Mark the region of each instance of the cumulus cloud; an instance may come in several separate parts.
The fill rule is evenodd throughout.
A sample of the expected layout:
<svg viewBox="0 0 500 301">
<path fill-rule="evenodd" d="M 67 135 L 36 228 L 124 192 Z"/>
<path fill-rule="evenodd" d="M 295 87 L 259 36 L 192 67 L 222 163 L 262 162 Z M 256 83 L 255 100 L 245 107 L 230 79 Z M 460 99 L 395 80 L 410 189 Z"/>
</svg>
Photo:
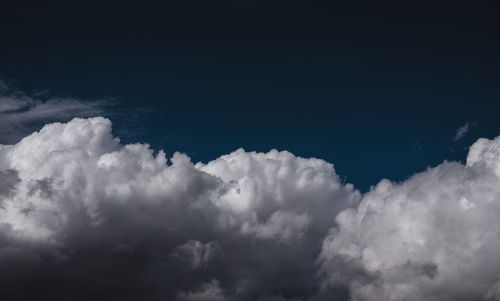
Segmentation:
<svg viewBox="0 0 500 301">
<path fill-rule="evenodd" d="M 247 152 L 241 149 L 205 164 L 193 164 L 188 156 L 176 152 L 169 160 L 163 151 L 155 152 L 144 144 L 122 144 L 111 132 L 111 121 L 99 117 L 88 119 L 74 119 L 70 122 L 49 124 L 15 144 L 0 146 L 0 176 L 6 179 L 2 185 L 2 205 L 0 212 L 0 276 L 3 286 L 0 295 L 2 299 L 25 298 L 40 295 L 57 300 L 98 298 L 112 300 L 256 300 L 275 296 L 285 299 L 307 299 L 319 290 L 317 257 L 321 250 L 321 242 L 335 222 L 332 217 L 345 208 L 352 207 L 359 201 L 360 195 L 350 184 L 342 185 L 332 165 L 322 160 L 297 157 L 290 153 L 273 150 L 267 153 Z"/>
<path fill-rule="evenodd" d="M 494 140 L 480 139 L 471 148 L 465 165 L 454 162 L 447 162 L 418 174 L 401 183 L 394 183 L 384 179 L 364 196 L 359 206 L 342 211 L 336 218 L 339 227 L 333 229 L 325 240 L 321 256 L 322 270 L 328 277 L 328 285 L 345 285 L 349 287 L 351 300 L 499 300 L 500 264 L 498 257 L 500 253 L 500 158 L 500 137 Z"/>
<path fill-rule="evenodd" d="M 319 159 L 298 157 L 286 151 L 250 152 L 240 149 L 209 162 L 193 164 L 188 156 L 177 152 L 169 159 L 163 151 L 154 152 L 147 144 L 123 144 L 112 133 L 109 119 L 98 117 L 49 124 L 13 145 L 0 145 L 0 296 L 2 300 L 27 299 L 42 295 L 51 300 L 103 299 L 108 300 L 303 300 L 500 300 L 500 221 L 500 137 L 494 140 L 480 139 L 471 146 L 466 163 L 445 162 L 399 183 L 383 180 L 363 196 L 350 184 L 342 184 L 332 164 Z"/>
<path fill-rule="evenodd" d="M 63 98 L 54 98 L 46 100 L 39 99 L 29 96 L 22 92 L 11 89 L 4 83 L 0 80 L 0 143 L 12 143 L 16 142 L 21 138 L 35 129 L 41 124 L 56 121 L 66 121 L 74 117 L 83 117 L 101 114 L 102 103 L 94 101 L 81 102 L 75 99 Z"/>
</svg>

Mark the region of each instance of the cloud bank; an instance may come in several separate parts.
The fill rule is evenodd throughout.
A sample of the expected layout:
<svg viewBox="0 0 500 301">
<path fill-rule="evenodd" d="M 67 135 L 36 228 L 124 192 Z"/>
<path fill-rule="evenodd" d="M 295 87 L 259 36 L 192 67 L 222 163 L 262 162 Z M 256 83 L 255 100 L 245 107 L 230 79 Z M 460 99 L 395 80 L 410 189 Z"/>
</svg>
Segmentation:
<svg viewBox="0 0 500 301">
<path fill-rule="evenodd" d="M 54 123 L 12 145 L 0 145 L 0 176 L 7 179 L 2 187 L 2 207 L 0 211 L 0 280 L 4 284 L 0 296 L 25 298 L 41 294 L 53 299 L 77 299 L 206 300 L 253 300 L 271 298 L 308 297 L 319 289 L 316 258 L 321 249 L 321 242 L 335 222 L 333 217 L 341 210 L 355 205 L 361 195 L 351 186 L 341 184 L 332 165 L 322 160 L 299 158 L 287 152 L 254 153 L 238 150 L 206 164 L 193 164 L 186 155 L 176 153 L 168 161 L 163 151 L 155 153 L 145 144 L 122 145 L 111 133 L 111 122 L 105 118 L 75 119 L 66 124 Z"/>
<path fill-rule="evenodd" d="M 494 140 L 480 139 L 470 148 L 466 165 L 454 162 L 447 162 L 418 174 L 400 184 L 384 180 L 364 196 L 358 207 L 344 210 L 336 218 L 338 225 L 325 240 L 321 256 L 322 268 L 329 278 L 329 283 L 348 285 L 353 300 L 500 300 L 500 220 L 500 137 Z"/>
<path fill-rule="evenodd" d="M 298 157 L 288 152 L 273 150 L 267 153 L 247 152 L 241 149 L 207 163 L 193 164 L 188 156 L 178 153 L 167 159 L 163 151 L 155 152 L 146 144 L 123 144 L 111 133 L 111 122 L 103 117 L 49 124 L 13 145 L 0 145 L 0 298 L 7 300 L 26 299 L 38 296 L 54 300 L 346 300 L 492 300 L 500 299 L 500 173 L 500 137 L 494 140 L 480 139 L 471 147 L 466 164 L 447 162 L 418 174 L 400 184 L 384 180 L 363 196 L 350 184 L 342 184 L 332 164 L 319 159 Z"/>
</svg>

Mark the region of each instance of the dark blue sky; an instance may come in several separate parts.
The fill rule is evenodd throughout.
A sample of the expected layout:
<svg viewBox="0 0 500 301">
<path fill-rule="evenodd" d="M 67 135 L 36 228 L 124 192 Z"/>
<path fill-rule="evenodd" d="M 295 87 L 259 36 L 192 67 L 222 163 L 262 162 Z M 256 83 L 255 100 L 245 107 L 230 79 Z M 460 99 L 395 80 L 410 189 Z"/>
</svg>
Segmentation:
<svg viewBox="0 0 500 301">
<path fill-rule="evenodd" d="M 69 96 L 84 99 L 112 99 L 114 104 L 105 114 L 114 122 L 115 133 L 126 142 L 148 142 L 156 149 L 187 152 L 194 161 L 207 161 L 241 147 L 249 151 L 288 150 L 297 155 L 318 157 L 334 163 L 339 174 L 363 191 L 383 178 L 399 180 L 445 160 L 464 160 L 469 145 L 479 137 L 493 137 L 500 134 L 500 87 L 499 82 L 500 50 L 498 10 L 487 2 L 470 3 L 408 4 L 369 4 L 359 1 L 320 2 L 312 1 L 201 1 L 193 0 L 151 5 L 106 4 L 90 3 L 80 5 L 57 3 L 34 6 L 3 4 L 1 25 L 0 70 L 2 77 L 21 90 L 46 97 Z M 468 122 L 470 130 L 461 140 L 454 141 L 455 130 Z"/>
</svg>

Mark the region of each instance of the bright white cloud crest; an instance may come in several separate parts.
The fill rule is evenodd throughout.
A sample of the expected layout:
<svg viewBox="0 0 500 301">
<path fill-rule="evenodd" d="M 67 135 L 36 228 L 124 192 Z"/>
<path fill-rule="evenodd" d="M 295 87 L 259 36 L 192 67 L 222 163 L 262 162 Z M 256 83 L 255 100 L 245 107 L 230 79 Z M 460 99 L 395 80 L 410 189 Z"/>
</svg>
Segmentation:
<svg viewBox="0 0 500 301">
<path fill-rule="evenodd" d="M 217 289 L 233 291 L 234 298 L 247 299 L 261 292 L 269 295 L 280 294 L 272 280 L 284 276 L 289 268 L 296 269 L 296 275 L 283 280 L 281 286 L 303 292 L 316 286 L 314 259 L 320 251 L 322 238 L 334 224 L 333 216 L 342 209 L 355 205 L 360 195 L 352 186 L 341 184 L 331 164 L 321 160 L 299 158 L 287 152 L 251 153 L 240 150 L 208 163 L 193 165 L 186 155 L 175 153 L 169 161 L 162 150 L 155 155 L 148 145 L 138 144 L 122 145 L 111 133 L 111 122 L 105 118 L 73 119 L 68 124 L 52 123 L 14 145 L 0 147 L 0 169 L 12 171 L 16 177 L 3 200 L 0 215 L 3 226 L 2 237 L 20 258 L 27 256 L 38 258 L 41 252 L 59 264 L 87 262 L 77 273 L 101 278 L 120 288 L 124 283 L 114 283 L 121 275 L 115 275 L 121 269 L 129 271 L 132 264 L 136 273 L 125 278 L 145 287 L 150 273 L 171 282 L 163 294 L 184 299 L 190 296 L 206 283 L 220 283 Z M 86 256 L 101 258 L 103 271 L 92 270 L 97 263 Z M 95 282 L 81 284 L 93 287 Z M 61 277 L 68 277 L 64 268 Z M 107 264 L 115 267 L 110 272 Z"/>
<path fill-rule="evenodd" d="M 500 163 L 500 138 L 493 140 L 480 139 L 472 146 L 465 166 L 454 162 L 447 162 L 412 177 L 403 183 L 397 184 L 384 180 L 366 194 L 358 207 L 341 212 L 336 218 L 339 225 L 325 240 L 321 257 L 323 268 L 330 278 L 331 283 L 343 283 L 349 286 L 354 300 L 499 300 L 500 258 L 500 182 L 498 170 Z"/>
<path fill-rule="evenodd" d="M 363 196 L 350 185 L 341 183 L 332 165 L 322 160 L 299 158 L 288 152 L 271 151 L 267 153 L 246 152 L 241 149 L 205 164 L 193 164 L 185 154 L 176 153 L 168 160 L 163 151 L 156 153 L 144 144 L 123 145 L 111 132 L 111 122 L 103 117 L 50 124 L 14 145 L 0 145 L 0 267 L 0 281 L 13 288 L 0 294 L 8 296 L 29 292 L 15 289 L 17 285 L 29 283 L 52 299 L 104 296 L 113 299 L 141 299 L 218 300 L 328 300 L 342 295 L 340 287 L 347 287 L 352 300 L 477 300 L 500 299 L 500 162 L 500 137 L 494 140 L 480 139 L 471 148 L 466 164 L 447 162 L 416 175 L 399 184 L 384 180 Z"/>
</svg>

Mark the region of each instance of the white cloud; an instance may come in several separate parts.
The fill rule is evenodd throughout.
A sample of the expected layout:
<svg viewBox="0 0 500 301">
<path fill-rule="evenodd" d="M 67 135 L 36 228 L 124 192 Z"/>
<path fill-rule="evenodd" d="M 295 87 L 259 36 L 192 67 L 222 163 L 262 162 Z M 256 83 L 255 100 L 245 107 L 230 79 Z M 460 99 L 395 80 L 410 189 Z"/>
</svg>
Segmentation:
<svg viewBox="0 0 500 301">
<path fill-rule="evenodd" d="M 321 257 L 324 272 L 328 275 L 330 284 L 344 284 L 350 287 L 352 300 L 476 300 L 499 299 L 500 263 L 498 259 L 500 252 L 500 168 L 500 138 L 493 140 L 480 139 L 471 148 L 466 165 L 453 162 L 447 162 L 418 174 L 399 184 L 384 180 L 366 194 L 358 207 L 344 210 L 337 217 L 338 229 L 333 229 L 325 240 Z"/>
<path fill-rule="evenodd" d="M 111 132 L 111 121 L 98 117 L 50 124 L 13 145 L 0 145 L 0 265 L 0 281 L 5 287 L 0 292 L 1 299 L 28 298 L 41 294 L 55 300 L 103 298 L 125 300 L 328 300 L 342 297 L 345 288 L 352 300 L 500 300 L 500 221 L 500 137 L 494 140 L 480 139 L 470 148 L 466 164 L 447 162 L 418 174 L 401 183 L 384 180 L 362 197 L 350 184 L 343 185 L 336 174 L 333 165 L 320 159 L 298 157 L 286 151 L 248 152 L 241 149 L 207 163 L 193 164 L 188 156 L 178 153 L 167 159 L 163 151 L 155 152 L 144 144 L 123 145 Z"/>
<path fill-rule="evenodd" d="M 245 300 L 292 291 L 299 296 L 308 294 L 318 287 L 315 259 L 321 250 L 321 241 L 333 224 L 336 213 L 355 204 L 361 195 L 350 185 L 342 185 L 332 165 L 322 160 L 301 158 L 287 152 L 271 151 L 267 153 L 246 152 L 240 149 L 206 164 L 193 164 L 185 154 L 176 153 L 168 160 L 163 151 L 155 153 L 145 144 L 124 145 L 111 134 L 111 122 L 103 117 L 47 125 L 14 145 L 0 146 L 0 170 L 5 174 L 16 173 L 12 181 L 6 187 L 0 211 L 0 261 L 14 262 L 8 266 L 20 273 L 15 279 L 25 282 L 27 287 L 39 285 L 31 278 L 41 279 L 44 294 L 55 293 L 50 288 L 57 287 L 57 293 L 65 296 L 91 298 L 93 292 L 105 291 L 114 292 L 109 298 L 133 298 L 134 293 L 142 292 L 141 299 L 176 298 L 192 299 L 209 297 L 216 300 L 230 296 L 233 300 Z M 0 292 L 0 296 L 13 297 L 8 294 L 28 294 L 34 290 L 13 291 Z M 45 258 L 35 264 L 28 264 L 30 258 Z M 228 289 L 228 295 L 218 290 L 218 284 Z M 50 270 L 54 278 L 41 277 Z M 8 277 L 0 270 L 0 280 Z M 22 267 L 15 262 L 27 262 Z"/>
</svg>

